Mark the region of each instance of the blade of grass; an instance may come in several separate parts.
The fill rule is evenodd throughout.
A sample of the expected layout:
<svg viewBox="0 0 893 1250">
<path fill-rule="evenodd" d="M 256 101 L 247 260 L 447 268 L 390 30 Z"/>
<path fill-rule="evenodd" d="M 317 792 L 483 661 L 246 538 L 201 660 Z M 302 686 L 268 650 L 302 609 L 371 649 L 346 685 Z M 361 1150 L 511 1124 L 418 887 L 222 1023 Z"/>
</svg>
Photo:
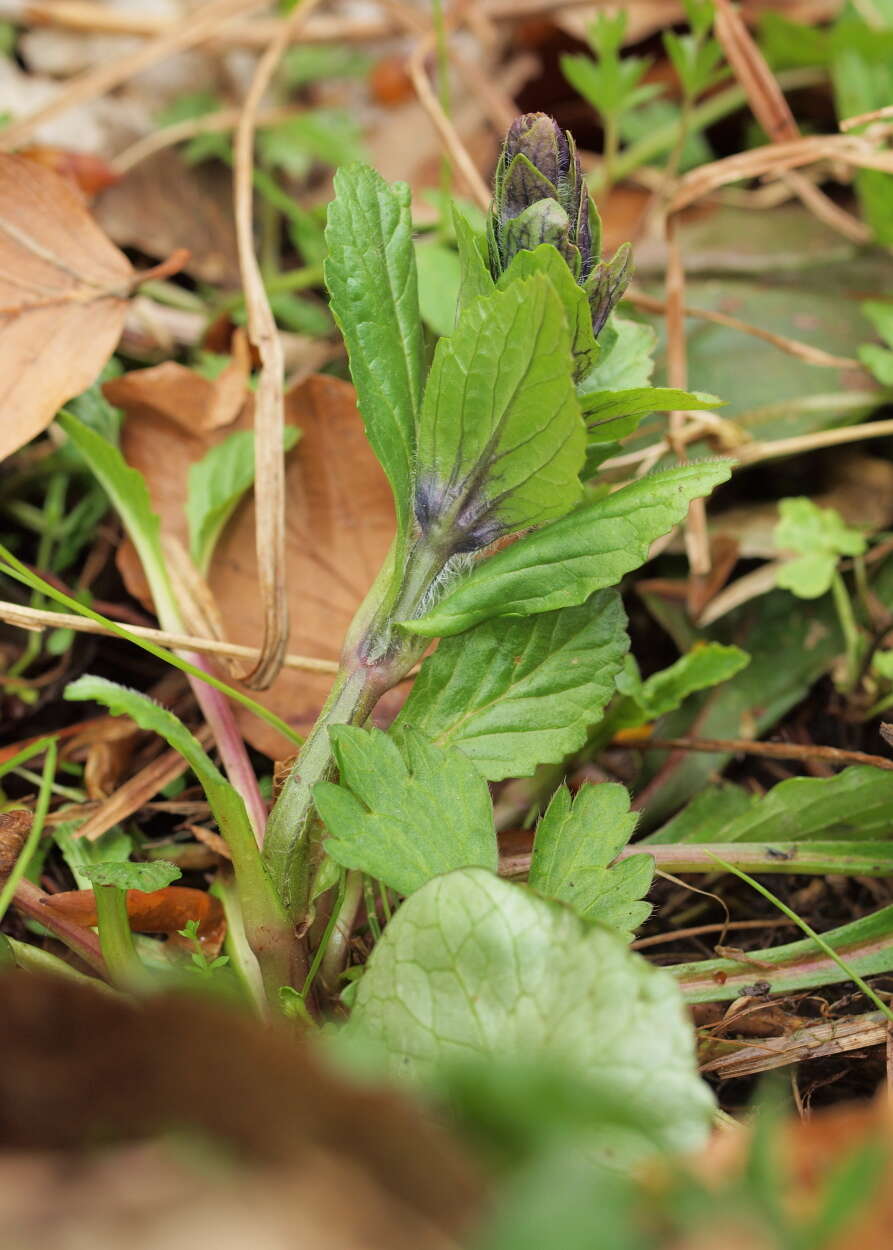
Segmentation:
<svg viewBox="0 0 893 1250">
<path fill-rule="evenodd" d="M 127 628 L 95 611 L 64 593 L 34 573 L 14 556 L 6 547 L 0 544 L 0 571 L 26 585 L 39 590 L 54 601 L 76 613 L 103 625 L 108 632 L 122 638 L 191 677 L 197 678 L 250 711 L 286 737 L 299 748 L 304 740 L 286 722 L 245 694 L 172 652 L 130 632 Z"/>
<path fill-rule="evenodd" d="M 55 739 L 49 739 L 32 825 L 18 857 L 0 892 L 0 921 L 1 923 L 13 898 L 18 885 L 24 875 L 29 861 L 41 838 L 52 794 L 52 784 L 55 773 L 58 751 Z"/>
</svg>

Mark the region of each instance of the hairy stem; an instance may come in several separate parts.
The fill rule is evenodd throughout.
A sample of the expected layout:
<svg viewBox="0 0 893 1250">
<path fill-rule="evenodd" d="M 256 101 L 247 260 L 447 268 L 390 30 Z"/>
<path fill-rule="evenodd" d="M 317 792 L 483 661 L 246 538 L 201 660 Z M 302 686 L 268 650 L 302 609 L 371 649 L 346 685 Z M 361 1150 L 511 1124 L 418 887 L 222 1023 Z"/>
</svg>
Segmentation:
<svg viewBox="0 0 893 1250">
<path fill-rule="evenodd" d="M 381 695 L 398 683 L 422 654 L 428 640 L 406 634 L 395 623 L 420 615 L 450 556 L 436 545 L 421 537 L 410 550 L 400 579 L 394 577 L 394 555 L 389 556 L 348 631 L 341 668 L 321 714 L 304 745 L 269 817 L 263 857 L 290 918 L 299 923 L 306 915 L 310 899 L 310 882 L 322 854 L 312 794 L 317 782 L 330 779 L 336 770 L 329 740 L 329 727 L 342 724 L 361 725 L 366 721 Z"/>
</svg>

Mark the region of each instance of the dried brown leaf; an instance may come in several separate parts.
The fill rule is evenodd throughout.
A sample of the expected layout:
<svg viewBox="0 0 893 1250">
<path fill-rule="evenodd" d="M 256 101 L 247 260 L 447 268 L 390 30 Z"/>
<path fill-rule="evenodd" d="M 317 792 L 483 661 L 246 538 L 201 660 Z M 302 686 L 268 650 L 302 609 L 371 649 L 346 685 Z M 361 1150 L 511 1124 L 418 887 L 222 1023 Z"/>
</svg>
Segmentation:
<svg viewBox="0 0 893 1250">
<path fill-rule="evenodd" d="M 170 886 L 148 892 L 133 890 L 126 891 L 126 907 L 131 930 L 141 933 L 163 933 L 172 935 L 171 940 L 180 945 L 182 941 L 177 935 L 189 922 L 198 921 L 197 935 L 210 958 L 218 955 L 226 932 L 226 923 L 222 906 L 218 899 L 204 890 L 181 886 Z M 94 890 L 62 891 L 46 898 L 44 905 L 47 909 L 85 927 L 93 927 L 98 923 Z"/>
<path fill-rule="evenodd" d="M 98 196 L 95 206 L 97 219 L 113 240 L 121 246 L 134 247 L 152 257 L 165 257 L 176 248 L 184 247 L 191 253 L 186 272 L 205 282 L 236 288 L 239 282 L 235 232 L 232 220 L 230 174 L 225 168 L 209 165 L 190 167 L 173 151 L 163 151 L 127 172 L 121 181 Z"/>
<path fill-rule="evenodd" d="M 78 192 L 64 179 L 38 163 L 0 154 L 0 368 L 3 420 L 0 429 L 0 458 L 9 455 L 47 427 L 62 404 L 91 384 L 114 349 L 122 329 L 133 276 L 131 266 L 90 217 Z"/>
<path fill-rule="evenodd" d="M 346 628 L 384 559 L 394 533 L 393 505 L 387 483 L 366 441 L 351 385 L 334 378 L 315 374 L 286 395 L 286 422 L 302 429 L 301 441 L 286 462 L 287 519 L 286 538 L 291 627 L 289 651 L 337 661 Z M 234 428 L 250 428 L 250 402 L 234 425 L 225 430 L 191 432 L 144 407 L 127 414 L 121 446 L 128 461 L 143 473 L 165 531 L 184 541 L 187 532 L 184 508 L 188 467 Z M 208 578 L 230 641 L 256 646 L 262 635 L 263 623 L 254 552 L 254 499 L 242 504 L 219 542 Z M 271 689 L 254 696 L 303 733 L 313 724 L 331 685 L 331 675 L 284 670 Z M 252 745 L 274 757 L 291 754 L 294 748 L 267 725 L 237 710 L 240 727 Z M 148 601 L 146 587 L 133 551 L 122 547 L 118 561 L 130 591 Z"/>
</svg>

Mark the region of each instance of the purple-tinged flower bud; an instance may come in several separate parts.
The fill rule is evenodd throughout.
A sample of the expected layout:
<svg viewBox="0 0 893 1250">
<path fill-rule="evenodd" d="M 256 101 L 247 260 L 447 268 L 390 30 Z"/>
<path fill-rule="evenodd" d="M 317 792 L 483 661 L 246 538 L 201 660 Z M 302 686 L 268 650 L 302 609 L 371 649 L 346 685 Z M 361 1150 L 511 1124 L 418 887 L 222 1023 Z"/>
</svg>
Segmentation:
<svg viewBox="0 0 893 1250">
<path fill-rule="evenodd" d="M 490 271 L 495 280 L 505 271 L 518 251 L 532 250 L 543 243 L 552 244 L 564 258 L 576 282 L 586 290 L 592 311 L 594 334 L 598 334 L 629 283 L 632 267 L 629 245 L 622 247 L 610 262 L 601 260 L 601 229 L 598 214 L 588 192 L 573 137 L 543 112 L 519 116 L 509 128 L 495 173 L 493 202 L 488 220 L 488 246 Z"/>
</svg>

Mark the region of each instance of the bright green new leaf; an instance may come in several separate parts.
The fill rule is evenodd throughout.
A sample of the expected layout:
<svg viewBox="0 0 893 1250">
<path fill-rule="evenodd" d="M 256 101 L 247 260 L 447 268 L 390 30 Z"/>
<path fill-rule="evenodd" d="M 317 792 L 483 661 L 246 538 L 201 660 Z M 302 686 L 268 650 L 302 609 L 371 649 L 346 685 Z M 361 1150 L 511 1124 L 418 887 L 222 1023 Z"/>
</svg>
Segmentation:
<svg viewBox="0 0 893 1250">
<path fill-rule="evenodd" d="M 218 539 L 244 494 L 254 483 L 255 467 L 254 434 L 249 429 L 232 433 L 221 442 L 211 447 L 202 459 L 190 466 L 188 477 L 188 491 L 186 505 L 192 559 L 203 574 L 207 571 Z M 287 426 L 284 435 L 284 448 L 289 451 L 297 441 L 300 432 L 293 426 Z"/>
<path fill-rule="evenodd" d="M 494 289 L 494 283 L 478 243 L 478 237 L 465 215 L 453 204 L 452 209 L 452 219 L 456 237 L 460 266 L 460 284 L 458 298 L 457 318 L 477 299 L 491 294 Z"/>
<path fill-rule="evenodd" d="M 336 196 L 329 208 L 326 236 L 329 252 L 325 267 L 332 309 L 347 345 L 358 404 L 370 443 L 390 482 L 394 494 L 399 532 L 405 534 L 409 526 L 416 425 L 421 402 L 423 345 L 410 211 L 410 190 L 403 182 L 388 186 L 378 173 L 366 166 L 354 165 L 339 169 L 334 180 Z"/>
<path fill-rule="evenodd" d="M 396 723 L 416 726 L 440 746 L 457 746 L 472 759 L 482 774 L 491 781 L 529 775 L 541 763 L 556 763 L 584 744 L 588 730 L 598 722 L 609 699 L 628 644 L 623 607 L 616 591 L 601 591 L 579 606 L 520 619 L 487 621 L 459 638 L 444 639 L 434 653 L 426 659 Z"/>
<path fill-rule="evenodd" d="M 893 347 L 893 301 L 885 301 L 872 300 L 864 302 L 861 306 L 861 310 L 870 321 L 880 336 L 884 339 L 888 346 Z"/>
<path fill-rule="evenodd" d="M 504 290 L 513 283 L 541 273 L 548 278 L 561 302 L 569 331 L 576 377 L 583 377 L 590 373 L 599 355 L 599 346 L 594 337 L 592 326 L 592 313 L 586 292 L 577 284 L 565 259 L 551 243 L 543 243 L 531 250 L 523 249 L 516 253 L 507 269 L 501 274 L 497 286 Z"/>
<path fill-rule="evenodd" d="M 585 453 L 585 434 L 571 379 L 570 342 L 563 307 L 549 279 L 539 275 L 470 304 L 451 337 L 439 340 L 427 385 L 419 428 L 418 475 L 432 524 L 439 520 L 445 532 L 478 546 L 501 534 L 550 520 L 567 512 L 580 499 L 579 473 Z"/>
<path fill-rule="evenodd" d="M 840 557 L 862 555 L 866 548 L 866 539 L 863 533 L 847 526 L 836 509 L 819 507 L 806 497 L 781 499 L 779 506 L 781 518 L 774 531 L 774 539 L 778 549 L 799 552 L 799 557 L 783 564 L 776 574 L 776 584 L 802 598 L 817 598 L 829 590 Z"/>
<path fill-rule="evenodd" d="M 484 620 L 495 617 L 531 615 L 581 603 L 596 590 L 619 583 L 620 578 L 646 561 L 651 544 L 685 516 L 691 499 L 705 495 L 730 476 L 731 466 L 729 461 L 697 461 L 639 479 L 614 493 L 582 506 L 547 527 L 524 538 L 484 561 L 425 616 L 402 624 L 411 631 L 428 636 L 457 634 Z"/>
<path fill-rule="evenodd" d="M 436 335 L 443 336 L 451 334 L 455 326 L 461 278 L 461 267 L 459 257 L 454 249 L 438 242 L 416 242 L 415 248 L 419 293 L 420 312 L 424 321 Z"/>
<path fill-rule="evenodd" d="M 143 863 L 109 861 L 88 865 L 83 868 L 83 874 L 95 886 L 113 886 L 126 890 L 134 890 L 142 892 L 153 892 L 164 888 L 181 877 L 182 873 L 176 865 L 168 861 L 157 860 Z"/>
<path fill-rule="evenodd" d="M 712 395 L 668 388 L 641 387 L 615 391 L 610 390 L 587 392 L 581 399 L 581 405 L 590 443 L 617 442 L 634 432 L 643 417 L 653 412 L 682 409 L 691 410 L 704 410 L 722 406 L 723 401 Z"/>
<path fill-rule="evenodd" d="M 61 822 L 53 828 L 53 838 L 73 876 L 77 889 L 86 888 L 88 881 L 85 869 L 99 862 L 124 862 L 128 860 L 133 848 L 133 839 L 119 826 L 114 826 L 95 840 L 73 836 L 83 822 L 79 820 Z"/>
<path fill-rule="evenodd" d="M 634 855 L 610 866 L 634 832 L 637 816 L 630 811 L 629 794 L 623 786 L 611 783 L 583 785 L 573 800 L 566 786 L 558 788 L 536 830 L 528 884 L 541 893 L 569 904 L 584 920 L 601 922 L 629 939 L 633 931 L 647 919 L 652 907 L 642 900 L 653 880 L 654 860 L 649 854 Z"/>
<path fill-rule="evenodd" d="M 403 904 L 374 949 L 358 987 L 353 1014 L 344 1029 L 347 1038 L 381 1053 L 392 1076 L 417 1083 L 433 1080 L 444 1065 L 479 1055 L 499 1062 L 520 1059 L 557 1064 L 571 1076 L 609 1088 L 635 1113 L 646 1112 L 659 1141 L 671 1149 L 689 1149 L 701 1143 L 709 1131 L 714 1100 L 696 1070 L 692 1030 L 672 977 L 630 951 L 621 937 L 603 926 L 587 926 L 571 910 L 479 869 L 465 869 L 432 880 Z"/>
<path fill-rule="evenodd" d="M 314 788 L 314 800 L 330 835 L 325 844 L 327 853 L 344 867 L 361 870 L 406 895 L 422 887 L 431 878 L 465 866 L 480 866 L 496 872 L 498 857 L 489 788 L 470 760 L 458 749 L 437 747 L 419 731 L 407 726 L 389 736 L 376 729 L 336 726 L 329 731 L 341 783 L 319 782 Z"/>
<path fill-rule="evenodd" d="M 653 353 L 656 340 L 655 332 L 649 325 L 622 318 L 615 312 L 599 337 L 600 355 L 593 370 L 581 382 L 578 389 L 581 404 L 585 404 L 588 394 L 606 391 L 621 391 L 647 387 L 654 369 Z"/>
<path fill-rule="evenodd" d="M 739 810 L 730 809 L 729 818 L 686 831 L 681 828 L 675 840 L 691 842 L 722 842 L 799 841 L 808 839 L 865 840 L 889 837 L 893 807 L 893 773 L 865 765 L 850 766 L 831 778 L 792 778 L 775 786 L 765 796 L 753 797 Z"/>
<path fill-rule="evenodd" d="M 873 375 L 882 386 L 893 388 L 893 351 L 875 344 L 863 344 L 858 347 L 858 355 L 861 362 Z"/>
<path fill-rule="evenodd" d="M 713 687 L 732 678 L 750 662 L 750 656 L 738 647 L 711 642 L 696 645 L 672 665 L 652 675 L 643 682 L 633 661 L 617 680 L 618 691 L 627 697 L 623 705 L 611 719 L 613 730 L 640 725 L 659 718 L 678 708 L 694 692 Z"/>
</svg>

